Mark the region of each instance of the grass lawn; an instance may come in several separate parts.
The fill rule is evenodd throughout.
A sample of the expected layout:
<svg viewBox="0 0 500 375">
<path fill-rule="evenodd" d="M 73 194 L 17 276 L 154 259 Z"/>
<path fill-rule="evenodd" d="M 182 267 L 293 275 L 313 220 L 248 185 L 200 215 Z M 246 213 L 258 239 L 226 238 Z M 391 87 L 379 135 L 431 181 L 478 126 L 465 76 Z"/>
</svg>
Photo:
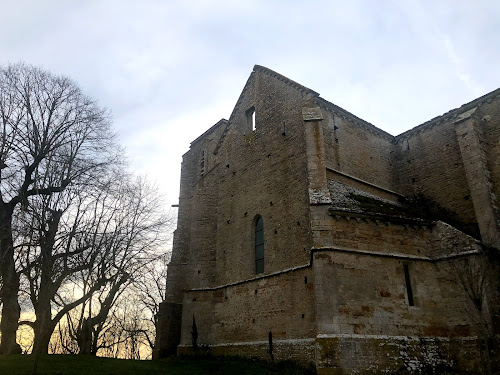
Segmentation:
<svg viewBox="0 0 500 375">
<path fill-rule="evenodd" d="M 137 361 L 74 355 L 49 355 L 40 357 L 37 373 L 39 375 L 134 375 L 178 375 L 209 374 L 246 375 L 257 374 L 261 375 L 276 374 L 300 375 L 311 374 L 311 372 L 289 363 L 274 364 L 246 359 L 234 358 L 221 359 L 215 358 L 176 358 L 153 361 Z M 32 374 L 33 362 L 33 357 L 28 355 L 11 355 L 7 356 L 0 356 L 0 375 L 25 375 Z"/>
</svg>

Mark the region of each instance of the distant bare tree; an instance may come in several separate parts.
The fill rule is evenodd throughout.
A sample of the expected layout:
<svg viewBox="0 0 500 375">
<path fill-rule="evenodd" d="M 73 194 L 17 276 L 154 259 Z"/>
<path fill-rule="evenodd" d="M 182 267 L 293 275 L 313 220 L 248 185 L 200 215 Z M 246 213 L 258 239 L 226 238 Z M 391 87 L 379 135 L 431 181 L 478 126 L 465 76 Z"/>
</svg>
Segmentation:
<svg viewBox="0 0 500 375">
<path fill-rule="evenodd" d="M 154 349 L 155 338 L 156 336 L 157 316 L 160 303 L 165 299 L 167 270 L 167 266 L 170 253 L 164 253 L 153 262 L 148 265 L 145 271 L 136 276 L 129 292 L 136 296 L 136 303 L 140 308 L 141 316 L 137 319 L 141 320 L 142 334 L 151 356 Z"/>
<path fill-rule="evenodd" d="M 0 295 L 2 306 L 2 319 L 0 325 L 2 337 L 0 352 L 6 354 L 20 351 L 16 341 L 16 334 L 20 312 L 18 297 L 20 283 L 15 264 L 15 253 L 13 237 L 13 217 L 19 208 L 27 210 L 33 197 L 55 196 L 79 180 L 88 182 L 100 176 L 114 158 L 116 149 L 110 129 L 108 112 L 99 107 L 95 102 L 84 95 L 76 84 L 67 78 L 56 76 L 38 68 L 22 64 L 0 67 L 0 276 L 1 280 Z M 56 209 L 50 218 L 51 225 L 55 225 L 59 219 L 59 213 Z M 47 232 L 46 241 L 52 241 Z"/>
</svg>

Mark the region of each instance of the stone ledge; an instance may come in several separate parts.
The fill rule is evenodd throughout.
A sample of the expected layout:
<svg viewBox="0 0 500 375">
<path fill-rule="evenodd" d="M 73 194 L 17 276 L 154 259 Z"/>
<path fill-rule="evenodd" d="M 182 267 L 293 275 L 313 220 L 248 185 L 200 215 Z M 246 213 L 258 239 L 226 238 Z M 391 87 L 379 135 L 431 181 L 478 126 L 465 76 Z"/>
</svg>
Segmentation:
<svg viewBox="0 0 500 375">
<path fill-rule="evenodd" d="M 424 227 L 432 227 L 434 224 L 434 222 L 428 221 L 422 219 L 397 216 L 393 216 L 381 214 L 362 213 L 348 210 L 344 210 L 335 208 L 330 208 L 329 211 L 330 216 L 334 216 L 352 218 L 357 218 L 375 221 L 379 221 L 386 222 L 403 225 L 414 225 Z"/>
</svg>

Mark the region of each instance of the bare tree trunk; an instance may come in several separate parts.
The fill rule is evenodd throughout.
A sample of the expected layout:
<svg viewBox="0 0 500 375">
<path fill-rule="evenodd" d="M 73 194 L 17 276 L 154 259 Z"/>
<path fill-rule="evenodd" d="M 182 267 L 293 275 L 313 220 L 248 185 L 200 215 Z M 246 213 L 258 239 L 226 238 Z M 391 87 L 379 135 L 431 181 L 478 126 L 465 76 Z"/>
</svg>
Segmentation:
<svg viewBox="0 0 500 375">
<path fill-rule="evenodd" d="M 45 300 L 42 305 L 48 305 L 48 308 L 44 306 L 36 311 L 37 318 L 34 325 L 34 341 L 33 352 L 41 354 L 48 354 L 48 348 L 51 336 L 54 330 L 55 326 L 51 318 L 50 299 L 47 304 Z"/>
<path fill-rule="evenodd" d="M 53 266 L 53 251 L 55 242 L 55 238 L 63 211 L 51 210 L 52 217 L 47 223 L 47 229 L 43 228 L 43 234 L 40 239 L 41 261 L 41 276 L 39 293 L 35 308 L 36 318 L 34 326 L 34 352 L 37 354 L 48 354 L 48 346 L 53 332 L 57 323 L 52 320 L 51 300 L 55 293 L 55 288 L 52 280 Z"/>
<path fill-rule="evenodd" d="M 33 349 L 32 353 L 35 355 L 33 368 L 32 375 L 36 375 L 40 355 L 48 354 L 48 348 L 52 334 L 55 328 L 55 324 L 51 319 L 51 315 L 50 308 L 49 309 L 37 314 L 37 319 L 34 325 L 34 331 L 35 333 Z M 49 301 L 49 307 L 50 305 L 50 299 Z"/>
<path fill-rule="evenodd" d="M 97 343 L 100 329 L 94 329 L 95 326 L 102 325 L 107 318 L 115 300 L 115 296 L 119 293 L 120 287 L 128 281 L 129 276 L 126 272 L 114 283 L 111 289 L 103 302 L 102 302 L 99 313 L 95 317 L 90 316 L 84 319 L 80 327 L 76 333 L 78 346 L 80 350 L 79 354 L 90 354 L 95 356 L 98 350 Z"/>
<path fill-rule="evenodd" d="M 95 350 L 93 350 L 93 345 L 92 322 L 92 318 L 85 318 L 82 324 L 80 329 L 78 330 L 77 335 L 78 341 L 77 341 L 79 348 L 79 354 L 91 355 L 89 354 L 96 355 Z"/>
<path fill-rule="evenodd" d="M 0 204 L 0 275 L 3 281 L 0 292 L 3 306 L 1 315 L 0 330 L 2 333 L 2 339 L 0 347 L 0 354 L 21 354 L 21 347 L 16 343 L 16 335 L 20 313 L 20 307 L 18 301 L 19 281 L 19 277 L 15 270 L 14 253 L 12 233 L 12 209 L 2 201 Z"/>
</svg>

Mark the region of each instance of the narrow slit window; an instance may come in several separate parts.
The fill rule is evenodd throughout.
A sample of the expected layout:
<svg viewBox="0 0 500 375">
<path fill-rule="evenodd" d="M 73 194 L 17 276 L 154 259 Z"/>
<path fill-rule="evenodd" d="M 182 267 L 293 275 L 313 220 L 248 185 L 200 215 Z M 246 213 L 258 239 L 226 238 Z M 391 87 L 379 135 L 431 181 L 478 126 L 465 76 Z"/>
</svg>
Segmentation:
<svg viewBox="0 0 500 375">
<path fill-rule="evenodd" d="M 259 215 L 255 223 L 255 274 L 264 273 L 264 239 L 263 218 Z"/>
<path fill-rule="evenodd" d="M 411 282 L 409 272 L 409 268 L 407 264 L 403 264 L 405 280 L 406 285 L 408 300 L 409 306 L 414 306 L 414 300 Z"/>
<path fill-rule="evenodd" d="M 252 129 L 249 131 L 255 131 L 256 127 L 256 114 L 255 107 L 252 107 L 246 111 L 248 129 Z"/>
<path fill-rule="evenodd" d="M 200 175 L 202 178 L 205 172 L 205 152 L 203 149 L 201 152 L 201 161 L 200 165 L 201 171 Z"/>
</svg>

